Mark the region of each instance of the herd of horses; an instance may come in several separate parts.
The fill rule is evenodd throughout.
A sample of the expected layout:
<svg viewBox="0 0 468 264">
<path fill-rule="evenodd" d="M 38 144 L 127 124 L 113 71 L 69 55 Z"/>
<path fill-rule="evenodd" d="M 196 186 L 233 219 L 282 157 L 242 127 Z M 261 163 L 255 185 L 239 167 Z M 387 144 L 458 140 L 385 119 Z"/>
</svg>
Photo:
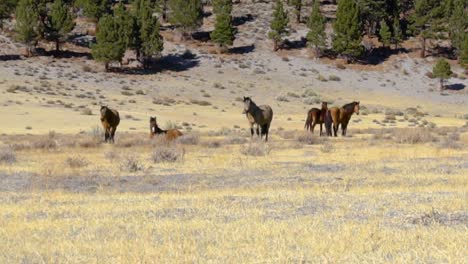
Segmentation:
<svg viewBox="0 0 468 264">
<path fill-rule="evenodd" d="M 325 125 L 326 135 L 336 137 L 340 125 L 342 130 L 342 136 L 346 136 L 347 128 L 351 117 L 354 113 L 359 114 L 360 102 L 354 101 L 340 108 L 336 107 L 328 108 L 328 102 L 322 102 L 321 108 L 313 108 L 308 111 L 304 128 L 313 133 L 316 125 L 320 125 L 320 131 L 319 135 L 322 136 L 322 126 Z M 262 105 L 258 106 L 250 97 L 243 97 L 244 107 L 243 115 L 245 114 L 250 126 L 251 134 L 251 138 L 256 133 L 262 140 L 265 135 L 265 141 L 268 141 L 269 130 L 273 119 L 273 109 L 268 105 Z M 100 112 L 101 114 L 101 121 L 104 131 L 105 142 L 113 143 L 116 130 L 120 122 L 119 112 L 106 106 L 101 106 Z M 150 117 L 150 137 L 159 136 L 163 136 L 170 141 L 174 140 L 183 135 L 181 131 L 174 129 L 163 130 L 158 125 L 156 117 Z"/>
</svg>

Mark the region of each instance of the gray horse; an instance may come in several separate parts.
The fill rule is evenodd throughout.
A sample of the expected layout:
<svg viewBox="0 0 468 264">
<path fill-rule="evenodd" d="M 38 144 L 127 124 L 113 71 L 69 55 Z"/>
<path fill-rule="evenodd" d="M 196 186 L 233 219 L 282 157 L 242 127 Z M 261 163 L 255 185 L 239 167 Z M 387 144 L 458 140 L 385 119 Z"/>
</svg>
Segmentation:
<svg viewBox="0 0 468 264">
<path fill-rule="evenodd" d="M 271 107 L 267 105 L 258 106 L 254 103 L 250 97 L 244 97 L 243 101 L 244 103 L 244 115 L 245 113 L 249 123 L 250 123 L 251 135 L 252 137 L 254 134 L 254 125 L 257 124 L 257 135 L 259 135 L 259 126 L 261 129 L 261 139 L 265 134 L 265 141 L 268 141 L 268 136 L 273 116 L 273 112 Z"/>
</svg>

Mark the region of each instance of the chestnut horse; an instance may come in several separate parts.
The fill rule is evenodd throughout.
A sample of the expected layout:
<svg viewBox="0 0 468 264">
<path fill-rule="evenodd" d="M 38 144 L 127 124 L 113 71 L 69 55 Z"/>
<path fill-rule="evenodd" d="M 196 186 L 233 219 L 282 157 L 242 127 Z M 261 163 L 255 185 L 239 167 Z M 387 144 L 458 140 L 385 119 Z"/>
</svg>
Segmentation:
<svg viewBox="0 0 468 264">
<path fill-rule="evenodd" d="M 152 138 L 156 135 L 165 135 L 165 139 L 169 141 L 172 141 L 183 135 L 180 131 L 176 129 L 172 129 L 164 130 L 160 128 L 159 127 L 157 123 L 156 117 L 150 117 L 150 137 Z"/>
<path fill-rule="evenodd" d="M 314 128 L 318 123 L 320 126 L 320 137 L 322 134 L 322 126 L 324 122 L 326 111 L 327 113 L 328 107 L 328 103 L 326 102 L 322 102 L 322 104 L 321 109 L 315 108 L 310 109 L 307 114 L 307 116 L 304 128 L 307 130 L 310 130 L 313 134 L 314 130 Z"/>
<path fill-rule="evenodd" d="M 333 126 L 333 133 L 336 138 L 339 125 L 341 125 L 342 132 L 342 136 L 346 136 L 347 128 L 349 122 L 353 113 L 359 114 L 360 102 L 353 102 L 345 105 L 341 108 L 333 107 L 328 110 L 325 116 L 325 125 L 327 132 L 327 136 L 332 136 L 332 124 Z"/>
<path fill-rule="evenodd" d="M 114 142 L 114 138 L 117 127 L 119 125 L 120 121 L 119 113 L 117 110 L 111 109 L 106 106 L 101 106 L 100 112 L 101 114 L 101 118 L 100 118 L 105 134 L 105 142 L 115 143 Z"/>
</svg>

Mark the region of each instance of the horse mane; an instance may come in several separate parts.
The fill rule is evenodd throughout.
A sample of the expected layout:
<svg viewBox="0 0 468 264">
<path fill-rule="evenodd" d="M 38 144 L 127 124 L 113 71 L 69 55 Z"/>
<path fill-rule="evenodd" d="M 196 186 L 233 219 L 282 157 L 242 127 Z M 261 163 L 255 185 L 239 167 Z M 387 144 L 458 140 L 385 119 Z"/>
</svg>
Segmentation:
<svg viewBox="0 0 468 264">
<path fill-rule="evenodd" d="M 356 101 L 349 103 L 344 105 L 342 108 L 345 109 L 346 112 L 351 112 L 355 109 L 354 108 L 357 103 Z"/>
</svg>

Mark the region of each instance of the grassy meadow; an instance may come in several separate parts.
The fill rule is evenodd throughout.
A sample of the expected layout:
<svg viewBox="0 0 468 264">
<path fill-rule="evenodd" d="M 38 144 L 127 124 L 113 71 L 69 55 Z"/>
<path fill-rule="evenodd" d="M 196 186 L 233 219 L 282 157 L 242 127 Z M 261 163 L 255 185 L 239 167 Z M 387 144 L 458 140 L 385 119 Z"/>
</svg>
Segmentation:
<svg viewBox="0 0 468 264">
<path fill-rule="evenodd" d="M 231 130 L 199 134 L 191 132 L 175 143 L 168 143 L 161 139 L 150 141 L 144 133 L 123 133 L 114 145 L 105 145 L 92 133 L 73 136 L 53 133 L 41 136 L 1 136 L 1 142 L 17 142 L 1 149 L 0 219 L 0 262 L 5 263 L 352 263 L 415 263 L 463 263 L 467 261 L 467 205 L 468 139 L 465 127 L 457 129 L 435 129 L 422 133 L 415 129 L 384 129 L 350 130 L 351 138 L 321 138 L 297 131 L 276 131 L 268 144 L 256 140 L 250 141 L 247 133 Z"/>
</svg>

